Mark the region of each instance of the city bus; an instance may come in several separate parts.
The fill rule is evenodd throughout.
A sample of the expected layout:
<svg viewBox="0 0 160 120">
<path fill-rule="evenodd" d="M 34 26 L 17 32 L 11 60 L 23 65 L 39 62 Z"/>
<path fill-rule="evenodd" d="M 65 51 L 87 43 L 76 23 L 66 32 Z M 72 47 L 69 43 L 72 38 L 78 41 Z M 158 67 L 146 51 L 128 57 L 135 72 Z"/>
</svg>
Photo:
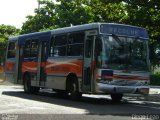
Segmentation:
<svg viewBox="0 0 160 120">
<path fill-rule="evenodd" d="M 73 99 L 79 98 L 84 94 L 97 94 L 105 95 L 110 94 L 113 101 L 120 101 L 124 94 L 149 94 L 149 82 L 150 68 L 149 55 L 148 42 L 149 38 L 146 29 L 139 27 L 128 25 L 123 24 L 107 23 L 90 23 L 92 24 L 87 24 L 68 27 L 56 29 L 44 32 L 39 32 L 10 37 L 8 43 L 5 66 L 5 76 L 6 80 L 10 81 L 17 84 L 23 84 L 25 93 L 38 93 L 40 89 L 48 88 L 58 92 L 65 93 Z"/>
</svg>

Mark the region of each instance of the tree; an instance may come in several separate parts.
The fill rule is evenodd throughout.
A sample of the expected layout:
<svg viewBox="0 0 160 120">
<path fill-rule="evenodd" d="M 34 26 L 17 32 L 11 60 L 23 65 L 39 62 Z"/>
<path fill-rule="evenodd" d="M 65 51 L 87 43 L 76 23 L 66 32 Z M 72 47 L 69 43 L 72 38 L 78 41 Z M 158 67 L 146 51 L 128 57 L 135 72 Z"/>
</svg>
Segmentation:
<svg viewBox="0 0 160 120">
<path fill-rule="evenodd" d="M 27 21 L 23 23 L 22 27 L 21 34 L 34 32 L 43 31 L 43 30 L 51 28 L 51 29 L 55 28 L 54 23 L 54 17 L 56 16 L 55 11 L 55 4 L 49 1 L 42 1 L 39 3 L 41 7 L 39 9 L 35 9 L 35 15 L 33 16 L 30 15 L 26 17 L 27 19 Z"/>
<path fill-rule="evenodd" d="M 57 3 L 55 3 L 47 1 L 42 1 L 40 4 L 40 9 L 35 9 L 35 15 L 33 16 L 27 16 L 27 20 L 28 19 L 25 23 L 23 23 L 22 29 L 22 33 L 27 33 L 40 31 L 48 29 L 52 29 L 74 25 L 84 24 L 94 22 L 115 22 L 122 23 L 125 16 L 124 5 L 123 6 L 122 2 L 104 2 L 101 0 L 57 0 Z"/>
<path fill-rule="evenodd" d="M 90 16 L 88 12 L 85 8 L 85 5 L 81 5 L 82 1 L 78 0 L 74 1 L 75 0 L 70 0 L 66 2 L 65 0 L 57 0 L 58 4 L 48 1 L 41 1 L 40 4 L 41 7 L 39 9 L 35 9 L 35 15 L 33 16 L 27 16 L 27 21 L 24 23 L 23 24 L 21 33 L 26 33 L 42 31 L 48 29 L 53 29 L 61 27 L 68 27 L 66 26 L 81 24 L 88 23 Z"/>
<path fill-rule="evenodd" d="M 93 22 L 93 17 L 91 11 L 91 9 L 88 5 L 87 7 L 88 2 L 84 0 L 58 0 L 56 1 L 61 3 L 57 5 L 56 8 L 57 17 L 56 18 L 56 25 L 59 27 L 64 27 L 74 25 L 86 24 L 87 23 Z"/>
<path fill-rule="evenodd" d="M 110 23 L 108 22 L 117 23 L 123 23 L 124 19 L 126 18 L 125 7 L 125 6 L 122 1 L 104 0 L 91 0 L 89 4 L 90 8 L 91 6 L 92 13 L 94 17 L 93 20 L 94 18 L 94 22 L 106 22 Z"/>
<path fill-rule="evenodd" d="M 19 34 L 19 32 L 20 30 L 13 26 L 7 25 L 2 24 L 1 26 L 0 24 L 0 42 L 3 43 L 1 42 L 6 42 L 9 36 L 11 36 Z"/>
</svg>

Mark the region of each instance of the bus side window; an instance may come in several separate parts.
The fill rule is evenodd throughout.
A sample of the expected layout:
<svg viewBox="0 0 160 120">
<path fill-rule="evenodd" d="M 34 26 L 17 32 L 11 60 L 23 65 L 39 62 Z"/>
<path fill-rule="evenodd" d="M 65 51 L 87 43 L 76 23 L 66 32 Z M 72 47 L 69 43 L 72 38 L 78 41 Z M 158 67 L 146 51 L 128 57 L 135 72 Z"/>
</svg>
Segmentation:
<svg viewBox="0 0 160 120">
<path fill-rule="evenodd" d="M 84 36 L 85 36 L 84 32 L 79 32 L 81 33 L 73 33 L 69 35 L 68 43 L 68 47 L 67 54 L 69 56 L 83 56 L 83 52 L 84 40 Z"/>
<path fill-rule="evenodd" d="M 53 56 L 55 57 L 60 56 L 65 56 L 66 55 L 67 41 L 67 36 L 65 35 L 59 35 L 61 36 L 56 36 L 53 43 L 53 49 L 52 47 L 53 51 L 51 52 L 53 52 Z"/>
<path fill-rule="evenodd" d="M 24 47 L 24 58 L 26 58 L 30 57 L 30 49 L 31 43 L 30 45 L 31 41 L 32 40 L 27 40 Z"/>
<path fill-rule="evenodd" d="M 24 47 L 24 58 L 33 57 L 37 57 L 38 51 L 38 41 L 36 40 L 27 40 Z"/>
<path fill-rule="evenodd" d="M 15 58 L 15 42 L 10 42 L 8 47 L 8 51 L 7 58 Z"/>
<path fill-rule="evenodd" d="M 37 57 L 38 55 L 38 40 L 32 40 L 31 43 L 30 54 L 31 52 L 30 57 Z"/>
</svg>

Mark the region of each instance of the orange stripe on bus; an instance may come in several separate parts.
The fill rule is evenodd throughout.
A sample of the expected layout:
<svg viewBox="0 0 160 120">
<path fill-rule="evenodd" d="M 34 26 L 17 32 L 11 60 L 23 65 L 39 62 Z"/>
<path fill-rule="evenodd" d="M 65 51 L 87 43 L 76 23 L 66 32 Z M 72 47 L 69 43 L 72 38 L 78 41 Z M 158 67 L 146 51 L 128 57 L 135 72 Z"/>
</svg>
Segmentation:
<svg viewBox="0 0 160 120">
<path fill-rule="evenodd" d="M 13 72 L 15 68 L 15 62 L 8 62 L 7 60 L 6 64 L 6 68 L 5 71 L 7 71 L 10 72 L 8 71 Z"/>
<path fill-rule="evenodd" d="M 51 74 L 57 73 L 64 74 L 68 74 L 69 72 L 73 72 L 77 74 L 82 75 L 82 60 L 77 60 L 73 61 L 63 62 L 62 61 L 60 62 L 50 61 L 46 63 L 46 68 L 45 66 L 46 73 Z"/>
</svg>

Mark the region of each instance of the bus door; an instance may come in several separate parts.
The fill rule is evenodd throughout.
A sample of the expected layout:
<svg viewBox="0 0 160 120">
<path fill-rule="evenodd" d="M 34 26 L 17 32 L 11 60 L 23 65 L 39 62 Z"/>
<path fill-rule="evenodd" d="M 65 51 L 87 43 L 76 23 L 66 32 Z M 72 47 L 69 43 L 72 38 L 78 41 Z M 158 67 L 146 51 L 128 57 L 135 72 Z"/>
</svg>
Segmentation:
<svg viewBox="0 0 160 120">
<path fill-rule="evenodd" d="M 96 36 L 95 38 L 96 31 L 94 30 L 90 30 L 92 31 L 88 31 L 84 34 L 86 34 L 85 38 L 84 47 L 84 55 L 83 70 L 83 75 L 82 86 L 82 90 L 88 92 L 92 92 L 93 90 L 93 78 L 94 74 L 93 76 L 94 71 L 93 73 L 94 65 L 94 52 L 95 40 Z"/>
<path fill-rule="evenodd" d="M 19 45 L 18 44 L 17 42 L 16 47 L 16 60 L 15 69 L 15 73 L 14 80 L 15 78 L 15 83 L 22 84 L 23 84 L 22 75 L 22 66 L 23 52 L 23 47 Z"/>
<path fill-rule="evenodd" d="M 7 51 L 5 63 L 5 80 L 6 80 L 12 83 L 17 83 L 17 74 L 16 67 L 18 63 L 16 62 L 16 58 L 19 56 L 16 56 L 16 50 L 17 52 L 16 48 L 17 38 L 16 40 L 12 40 L 10 43 L 10 40 L 8 46 Z"/>
<path fill-rule="evenodd" d="M 22 73 L 21 71 L 22 63 L 22 59 L 21 55 L 22 51 L 22 47 L 18 45 L 18 38 L 15 39 L 10 41 L 9 40 L 9 45 L 8 45 L 6 57 L 5 68 L 5 79 L 10 82 L 13 83 L 17 83 L 22 84 L 22 80 L 21 77 Z"/>
<path fill-rule="evenodd" d="M 46 74 L 45 69 L 47 57 L 47 42 L 45 41 L 41 41 L 39 44 L 38 58 L 38 62 L 37 69 L 38 70 L 37 73 L 37 78 L 38 84 L 36 85 L 41 86 L 45 86 L 46 78 Z"/>
</svg>

